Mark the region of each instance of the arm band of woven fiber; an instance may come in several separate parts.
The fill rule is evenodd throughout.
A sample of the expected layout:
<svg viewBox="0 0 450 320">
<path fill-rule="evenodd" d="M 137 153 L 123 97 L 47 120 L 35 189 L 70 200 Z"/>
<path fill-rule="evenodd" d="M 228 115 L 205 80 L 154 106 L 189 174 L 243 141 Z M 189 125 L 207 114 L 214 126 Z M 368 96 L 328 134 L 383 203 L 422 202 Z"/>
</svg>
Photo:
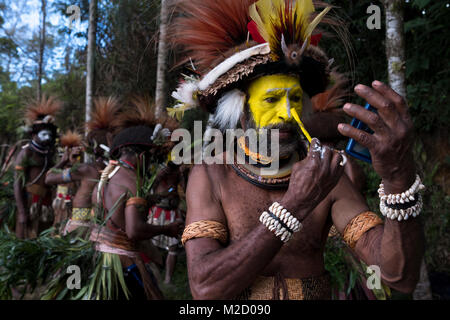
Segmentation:
<svg viewBox="0 0 450 320">
<path fill-rule="evenodd" d="M 133 197 L 129 199 L 128 199 L 126 203 L 126 207 L 134 205 L 135 206 L 141 206 L 146 207 L 147 205 L 147 200 L 143 198 L 137 197 Z"/>
<path fill-rule="evenodd" d="M 15 165 L 15 170 L 18 171 L 24 171 L 24 167 L 22 166 L 17 165 L 16 167 Z"/>
<path fill-rule="evenodd" d="M 208 220 L 202 220 L 192 223 L 185 227 L 182 237 L 182 241 L 183 247 L 187 241 L 196 238 L 212 238 L 217 240 L 223 244 L 227 244 L 228 233 L 226 227 L 222 224 L 216 221 Z"/>
<path fill-rule="evenodd" d="M 364 233 L 378 225 L 383 224 L 383 220 L 374 213 L 372 212 L 369 211 L 362 213 L 357 216 L 350 221 L 347 225 L 344 231 L 343 236 L 344 241 L 353 249 L 355 247 L 356 243 L 359 239 Z"/>
</svg>

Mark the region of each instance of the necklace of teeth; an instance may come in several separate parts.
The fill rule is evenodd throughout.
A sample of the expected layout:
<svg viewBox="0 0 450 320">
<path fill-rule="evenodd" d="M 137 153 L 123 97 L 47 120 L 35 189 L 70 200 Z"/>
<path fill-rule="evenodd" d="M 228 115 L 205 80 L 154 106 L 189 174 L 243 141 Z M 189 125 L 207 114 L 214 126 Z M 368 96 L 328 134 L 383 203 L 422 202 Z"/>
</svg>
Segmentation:
<svg viewBox="0 0 450 320">
<path fill-rule="evenodd" d="M 269 211 L 265 211 L 261 214 L 260 218 L 260 222 L 264 225 L 285 243 L 289 241 L 292 237 L 294 233 L 300 231 L 302 227 L 302 225 L 293 215 L 277 202 L 275 202 L 269 207 Z"/>
<path fill-rule="evenodd" d="M 383 215 L 392 220 L 399 220 L 397 221 L 407 220 L 410 216 L 415 217 L 419 215 L 421 210 L 423 207 L 423 202 L 422 197 L 419 191 L 424 190 L 425 186 L 421 182 L 419 175 L 416 175 L 416 180 L 410 188 L 404 192 L 399 194 L 392 194 L 386 195 L 385 192 L 383 183 L 380 184 L 378 191 L 380 199 L 380 210 Z"/>
</svg>

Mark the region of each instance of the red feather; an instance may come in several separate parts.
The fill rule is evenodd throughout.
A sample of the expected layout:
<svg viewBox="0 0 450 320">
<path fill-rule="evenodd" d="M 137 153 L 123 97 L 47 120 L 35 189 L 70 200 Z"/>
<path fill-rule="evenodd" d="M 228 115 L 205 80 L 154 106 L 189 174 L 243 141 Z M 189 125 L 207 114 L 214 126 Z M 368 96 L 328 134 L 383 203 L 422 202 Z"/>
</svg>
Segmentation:
<svg viewBox="0 0 450 320">
<path fill-rule="evenodd" d="M 319 46 L 318 45 L 322 37 L 322 33 L 318 33 L 318 34 L 311 36 L 311 38 L 310 43 L 315 46 Z"/>
<path fill-rule="evenodd" d="M 258 29 L 257 25 L 253 20 L 248 23 L 247 28 L 252 37 L 253 40 L 261 44 L 266 43 L 266 42 L 259 32 Z"/>
</svg>

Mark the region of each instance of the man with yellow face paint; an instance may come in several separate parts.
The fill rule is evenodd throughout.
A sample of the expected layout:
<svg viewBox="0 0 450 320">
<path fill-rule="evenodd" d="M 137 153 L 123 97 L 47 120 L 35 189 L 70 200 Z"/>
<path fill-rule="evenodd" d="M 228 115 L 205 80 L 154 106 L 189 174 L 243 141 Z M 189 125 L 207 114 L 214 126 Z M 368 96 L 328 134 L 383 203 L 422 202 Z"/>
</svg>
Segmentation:
<svg viewBox="0 0 450 320">
<path fill-rule="evenodd" d="M 370 135 L 340 123 L 338 128 L 342 135 L 352 137 L 370 149 L 374 169 L 382 178 L 380 189 L 380 209 L 386 217 L 385 221 L 370 210 L 364 198 L 344 173 L 345 160 L 341 154 L 321 144 L 317 138 L 310 139 L 300 117 L 305 114 L 308 98 L 324 92 L 330 83 L 330 61 L 318 46 L 313 29 L 329 9 L 311 17 L 314 9 L 311 1 L 289 0 L 232 0 L 222 1 L 192 0 L 178 3 L 179 16 L 173 20 L 175 44 L 182 45 L 193 62 L 200 79 L 187 78 L 173 94 L 179 103 L 170 111 L 184 111 L 197 105 L 211 112 L 210 123 L 223 131 L 230 129 L 278 129 L 280 134 L 280 168 L 275 174 L 264 174 L 262 169 L 274 160 L 251 148 L 245 139 L 238 138 L 231 165 L 212 164 L 195 165 L 191 171 L 186 192 L 187 205 L 186 226 L 182 239 L 186 252 L 191 292 L 195 299 L 327 299 L 331 297 L 330 278 L 324 266 L 324 250 L 328 232 L 333 224 L 351 249 L 366 265 L 379 265 L 382 281 L 389 286 L 405 293 L 412 292 L 418 280 L 424 247 L 422 228 L 417 216 L 421 210 L 420 179 L 416 176 L 409 138 L 412 126 L 404 100 L 385 84 L 375 81 L 371 88 L 359 85 L 355 92 L 378 109 L 380 115 L 373 115 L 354 105 L 344 106 L 344 111 L 368 123 L 376 134 Z M 236 160 L 240 151 L 257 162 L 241 164 Z M 412 192 L 414 200 L 404 202 L 404 197 Z"/>
<path fill-rule="evenodd" d="M 294 152 L 293 148 L 297 148 L 300 141 L 302 140 L 298 133 L 302 132 L 305 138 L 310 142 L 311 138 L 300 119 L 303 109 L 303 90 L 298 78 L 290 75 L 276 74 L 261 77 L 252 82 L 248 88 L 248 104 L 253 124 L 249 121 L 247 128 L 268 129 L 276 128 L 280 130 L 280 157 L 286 156 L 286 151 Z M 297 124 L 299 130 L 293 130 L 293 123 Z"/>
</svg>

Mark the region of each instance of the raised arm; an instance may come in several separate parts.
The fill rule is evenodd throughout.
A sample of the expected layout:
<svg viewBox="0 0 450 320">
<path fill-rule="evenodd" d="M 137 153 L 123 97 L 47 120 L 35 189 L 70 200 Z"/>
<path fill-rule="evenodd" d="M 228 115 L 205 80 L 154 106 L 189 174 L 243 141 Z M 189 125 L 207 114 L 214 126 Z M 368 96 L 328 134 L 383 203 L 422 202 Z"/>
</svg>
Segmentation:
<svg viewBox="0 0 450 320">
<path fill-rule="evenodd" d="M 75 164 L 70 168 L 64 169 L 67 171 L 61 170 L 65 167 L 70 163 L 71 150 L 66 147 L 63 155 L 60 161 L 46 173 L 45 183 L 48 185 L 55 185 L 68 183 L 82 180 L 82 173 L 79 169 L 79 164 Z"/>
<path fill-rule="evenodd" d="M 381 279 L 389 286 L 399 291 L 408 293 L 413 291 L 418 280 L 424 242 L 422 229 L 418 218 L 400 222 L 386 219 L 383 224 L 367 206 L 363 197 L 345 175 L 333 191 L 333 197 L 336 198 L 332 206 L 332 216 L 333 222 L 337 229 L 357 255 L 369 266 L 374 265 L 379 267 L 381 272 Z"/>
<path fill-rule="evenodd" d="M 338 129 L 344 135 L 352 138 L 368 148 L 371 154 L 374 169 L 382 179 L 385 194 L 400 194 L 408 190 L 414 183 L 416 174 L 412 151 L 413 138 L 412 123 L 405 100 L 386 85 L 378 81 L 374 81 L 371 88 L 359 84 L 355 89 L 356 93 L 363 98 L 378 110 L 378 114 L 366 110 L 359 105 L 347 104 L 343 107 L 346 113 L 363 121 L 374 131 L 373 136 L 344 124 L 340 124 Z M 421 260 L 424 252 L 424 236 L 419 217 L 403 216 L 399 207 L 413 207 L 414 202 L 406 202 L 398 207 L 395 214 L 385 220 L 384 226 L 378 225 L 365 232 L 358 235 L 359 239 L 353 245 L 355 250 L 366 263 L 379 266 L 381 270 L 381 275 L 385 282 L 395 289 L 404 292 L 412 292 L 419 278 Z M 347 216 L 345 224 L 339 219 L 335 220 L 342 233 L 346 222 L 349 226 L 347 230 L 356 230 L 355 225 L 364 225 L 364 219 L 350 221 Z M 348 209 L 343 203 L 338 201 L 333 207 L 334 217 Z M 415 199 L 419 198 L 416 193 Z"/>
</svg>

